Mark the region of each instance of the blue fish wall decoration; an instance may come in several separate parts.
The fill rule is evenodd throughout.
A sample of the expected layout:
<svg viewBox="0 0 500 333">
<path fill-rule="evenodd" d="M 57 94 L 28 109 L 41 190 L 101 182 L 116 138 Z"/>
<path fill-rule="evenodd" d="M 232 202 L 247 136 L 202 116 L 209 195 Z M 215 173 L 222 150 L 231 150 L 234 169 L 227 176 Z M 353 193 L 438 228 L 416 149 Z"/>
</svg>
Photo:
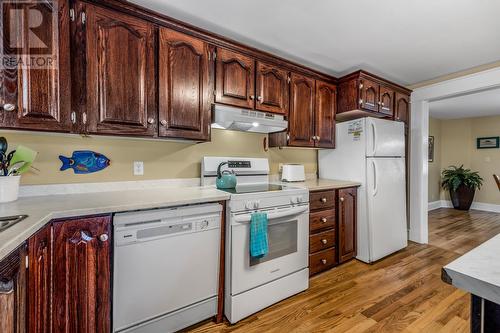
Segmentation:
<svg viewBox="0 0 500 333">
<path fill-rule="evenodd" d="M 96 172 L 102 170 L 110 165 L 110 161 L 107 157 L 102 154 L 91 151 L 74 151 L 71 158 L 60 155 L 59 158 L 61 160 L 62 164 L 60 171 L 63 171 L 67 169 L 72 168 L 75 174 L 86 174 Z"/>
</svg>

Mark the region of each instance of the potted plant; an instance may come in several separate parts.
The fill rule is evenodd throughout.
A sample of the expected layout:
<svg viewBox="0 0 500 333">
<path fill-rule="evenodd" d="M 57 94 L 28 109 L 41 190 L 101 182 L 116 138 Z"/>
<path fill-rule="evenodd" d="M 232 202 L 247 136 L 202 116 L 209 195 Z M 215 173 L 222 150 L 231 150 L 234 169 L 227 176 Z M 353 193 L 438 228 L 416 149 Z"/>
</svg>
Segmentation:
<svg viewBox="0 0 500 333">
<path fill-rule="evenodd" d="M 443 170 L 442 175 L 442 188 L 449 191 L 451 200 L 454 208 L 460 210 L 469 210 L 473 200 L 476 189 L 480 189 L 483 183 L 483 179 L 478 172 L 467 169 L 462 165 L 459 167 L 455 166 L 451 166 L 447 169 Z"/>
</svg>

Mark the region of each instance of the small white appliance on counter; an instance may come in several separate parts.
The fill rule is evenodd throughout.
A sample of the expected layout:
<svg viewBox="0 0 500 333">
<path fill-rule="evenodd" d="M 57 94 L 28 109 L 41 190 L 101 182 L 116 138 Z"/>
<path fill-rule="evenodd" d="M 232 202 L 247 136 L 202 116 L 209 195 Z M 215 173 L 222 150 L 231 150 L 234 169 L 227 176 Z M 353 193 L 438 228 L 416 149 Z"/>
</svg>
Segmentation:
<svg viewBox="0 0 500 333">
<path fill-rule="evenodd" d="M 220 235 L 220 225 L 222 210 L 221 204 L 202 204 L 182 207 L 115 214 L 114 221 L 114 240 L 113 332 L 154 333 L 174 332 L 214 316 L 217 312 Z"/>
<path fill-rule="evenodd" d="M 318 155 L 319 167 L 319 177 L 327 179 L 349 179 L 363 184 L 358 190 L 357 259 L 367 262 L 373 262 L 406 247 L 407 243 L 405 169 L 405 150 L 404 123 L 373 118 L 363 118 L 347 122 L 336 124 L 336 150 L 320 150 Z"/>
<path fill-rule="evenodd" d="M 309 285 L 308 257 L 309 251 L 309 197 L 307 189 L 269 183 L 269 164 L 267 159 L 261 158 L 204 157 L 202 164 L 202 184 L 209 185 L 214 184 L 218 165 L 224 161 L 228 164 L 224 167 L 234 171 L 237 176 L 238 185 L 233 189 L 226 189 L 231 195 L 227 210 L 225 278 L 225 315 L 230 322 L 234 323 L 275 303 L 307 289 Z M 268 231 L 269 253 L 262 258 L 251 258 L 249 242 L 251 214 L 255 212 L 266 212 L 268 217 Z"/>
<path fill-rule="evenodd" d="M 300 164 L 283 164 L 282 169 L 281 180 L 287 182 L 300 182 L 305 181 L 305 174 L 304 165 Z"/>
</svg>

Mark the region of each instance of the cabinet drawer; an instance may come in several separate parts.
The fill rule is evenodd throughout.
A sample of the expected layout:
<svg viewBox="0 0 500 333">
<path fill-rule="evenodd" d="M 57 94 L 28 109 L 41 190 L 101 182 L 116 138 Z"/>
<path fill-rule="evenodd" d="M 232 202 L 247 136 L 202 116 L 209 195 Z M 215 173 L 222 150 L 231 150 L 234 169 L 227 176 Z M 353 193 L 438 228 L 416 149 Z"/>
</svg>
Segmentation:
<svg viewBox="0 0 500 333">
<path fill-rule="evenodd" d="M 335 243 L 336 229 L 332 229 L 313 235 L 310 236 L 309 245 L 309 250 L 310 254 L 323 250 L 330 248 L 336 245 Z"/>
<path fill-rule="evenodd" d="M 336 265 L 336 248 L 332 248 L 319 252 L 318 252 L 309 256 L 309 271 L 310 275 L 312 275 L 329 269 Z"/>
<path fill-rule="evenodd" d="M 322 211 L 310 213 L 310 234 L 316 231 L 330 228 L 334 228 L 336 225 L 335 210 L 333 209 Z"/>
<path fill-rule="evenodd" d="M 335 206 L 335 193 L 332 189 L 327 191 L 310 192 L 310 210 L 316 210 L 321 209 L 334 208 Z"/>
</svg>

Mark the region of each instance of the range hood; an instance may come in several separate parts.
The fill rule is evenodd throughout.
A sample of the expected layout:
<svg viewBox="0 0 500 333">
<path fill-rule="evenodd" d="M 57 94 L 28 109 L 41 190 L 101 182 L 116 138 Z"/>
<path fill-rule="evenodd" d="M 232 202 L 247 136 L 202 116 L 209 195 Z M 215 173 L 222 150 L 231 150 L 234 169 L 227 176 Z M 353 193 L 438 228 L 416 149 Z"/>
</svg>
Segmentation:
<svg viewBox="0 0 500 333">
<path fill-rule="evenodd" d="M 284 116 L 252 110 L 238 108 L 214 104 L 212 108 L 213 113 L 212 128 L 242 131 L 246 132 L 269 133 L 284 131 L 288 126 L 288 122 L 284 120 Z"/>
</svg>

